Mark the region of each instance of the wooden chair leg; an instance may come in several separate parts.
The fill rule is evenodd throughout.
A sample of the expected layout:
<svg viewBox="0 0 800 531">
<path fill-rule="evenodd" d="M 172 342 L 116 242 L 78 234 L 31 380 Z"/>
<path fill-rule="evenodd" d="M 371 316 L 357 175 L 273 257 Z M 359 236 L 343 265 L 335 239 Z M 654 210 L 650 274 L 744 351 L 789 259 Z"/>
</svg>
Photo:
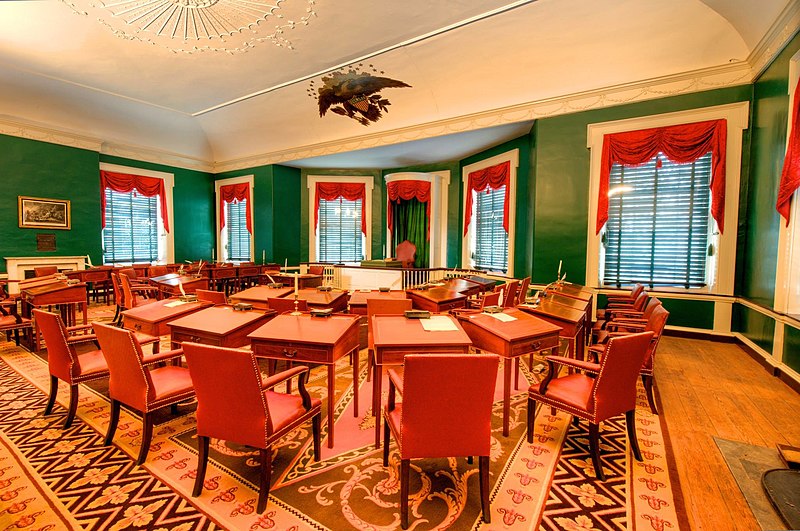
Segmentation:
<svg viewBox="0 0 800 531">
<path fill-rule="evenodd" d="M 402 459 L 400 467 L 400 485 L 401 519 L 401 525 L 402 529 L 408 529 L 408 498 L 409 486 L 410 464 L 410 459 Z"/>
<path fill-rule="evenodd" d="M 479 456 L 479 474 L 480 484 L 481 506 L 483 517 L 483 521 L 486 523 L 490 523 L 491 519 L 489 493 L 489 474 L 490 456 Z"/>
<path fill-rule="evenodd" d="M 536 401 L 530 397 L 528 398 L 527 419 L 527 442 L 532 444 L 533 440 L 536 410 Z"/>
<path fill-rule="evenodd" d="M 51 375 L 50 378 L 50 392 L 47 404 L 43 415 L 47 415 L 51 414 L 53 407 L 55 403 L 58 389 L 58 377 Z"/>
<path fill-rule="evenodd" d="M 474 459 L 473 460 L 473 456 L 469 455 L 471 456 L 467 456 L 467 462 L 468 464 L 472 464 Z"/>
<path fill-rule="evenodd" d="M 111 402 L 110 418 L 107 432 L 104 443 L 105 446 L 108 446 L 112 444 L 113 439 L 117 426 L 119 420 L 121 403 L 119 401 L 112 399 Z"/>
<path fill-rule="evenodd" d="M 642 461 L 641 453 L 638 444 L 638 439 L 636 434 L 635 413 L 635 409 L 625 412 L 626 420 L 626 427 L 630 446 L 631 444 L 632 453 L 637 461 Z"/>
<path fill-rule="evenodd" d="M 590 421 L 589 426 L 589 433 L 590 451 L 597 478 L 601 481 L 605 481 L 605 478 L 600 457 L 599 430 L 599 425 Z"/>
<path fill-rule="evenodd" d="M 391 433 L 390 428 L 388 422 L 384 422 L 383 451 L 383 463 L 384 467 L 388 466 L 389 462 L 389 447 L 390 441 L 389 441 Z"/>
<path fill-rule="evenodd" d="M 148 454 L 153 432 L 153 422 L 152 413 L 143 413 L 143 432 L 140 450 L 136 463 L 139 466 L 143 464 Z"/>
<path fill-rule="evenodd" d="M 70 387 L 70 399 L 67 417 L 63 426 L 64 430 L 70 427 L 75 417 L 77 409 L 78 399 L 78 385 L 73 383 Z"/>
<path fill-rule="evenodd" d="M 658 410 L 655 402 L 654 395 L 654 380 L 652 375 L 642 375 L 641 377 L 646 393 L 648 403 L 653 414 L 658 415 Z"/>
<path fill-rule="evenodd" d="M 207 467 L 209 444 L 210 438 L 206 436 L 198 436 L 198 462 L 194 487 L 192 493 L 193 498 L 201 494 Z"/>
<path fill-rule="evenodd" d="M 260 449 L 261 473 L 260 478 L 259 493 L 256 510 L 260 515 L 266 508 L 270 488 L 271 476 L 271 448 Z"/>
<path fill-rule="evenodd" d="M 314 460 L 319 462 L 320 456 L 321 430 L 321 412 L 318 412 L 312 419 L 312 434 L 313 440 Z"/>
</svg>

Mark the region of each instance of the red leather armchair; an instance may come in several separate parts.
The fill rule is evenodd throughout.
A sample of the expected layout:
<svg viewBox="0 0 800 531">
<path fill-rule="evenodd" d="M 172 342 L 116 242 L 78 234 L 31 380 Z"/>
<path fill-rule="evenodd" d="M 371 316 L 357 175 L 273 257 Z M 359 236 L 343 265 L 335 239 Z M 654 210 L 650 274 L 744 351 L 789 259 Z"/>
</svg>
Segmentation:
<svg viewBox="0 0 800 531">
<path fill-rule="evenodd" d="M 26 348 L 31 349 L 32 330 L 33 326 L 31 320 L 18 314 L 17 301 L 12 299 L 7 300 L 0 300 L 0 333 L 5 333 L 10 341 L 10 336 L 13 332 L 16 346 L 20 346 L 20 331 L 22 331 L 27 344 Z M 4 295 L 0 292 L 0 298 Z"/>
<path fill-rule="evenodd" d="M 175 411 L 178 403 L 194 396 L 195 392 L 188 369 L 180 366 L 170 365 L 154 368 L 146 364 L 154 364 L 182 357 L 182 349 L 164 352 L 145 358 L 134 332 L 95 322 L 93 326 L 110 372 L 109 385 L 109 394 L 111 401 L 111 415 L 105 441 L 106 447 L 112 443 L 119 419 L 121 403 L 143 415 L 143 432 L 140 450 L 136 464 L 141 465 L 145 461 L 152 437 L 153 425 L 153 411 L 169 405 Z"/>
<path fill-rule="evenodd" d="M 50 415 L 56 400 L 59 379 L 66 382 L 70 389 L 70 398 L 67 416 L 64 425 L 65 429 L 70 427 L 76 414 L 78 398 L 78 384 L 106 377 L 110 374 L 101 350 L 93 350 L 78 355 L 75 345 L 79 343 L 95 340 L 97 336 L 89 335 L 73 336 L 57 314 L 33 308 L 32 313 L 46 344 L 50 377 L 50 392 L 44 415 Z"/>
<path fill-rule="evenodd" d="M 521 304 L 525 303 L 530 285 L 531 277 L 527 277 L 522 280 L 517 297 L 517 304 Z"/>
<path fill-rule="evenodd" d="M 408 528 L 408 501 L 410 462 L 411 458 L 468 457 L 472 463 L 472 456 L 479 456 L 479 480 L 483 521 L 490 522 L 489 499 L 489 462 L 491 443 L 491 427 L 492 405 L 500 357 L 492 354 L 411 354 L 406 356 L 402 375 L 395 369 L 388 370 L 390 385 L 388 403 L 384 411 L 385 420 L 383 458 L 384 466 L 388 466 L 390 433 L 396 441 L 400 459 L 400 486 L 401 524 L 403 529 Z M 402 403 L 397 403 L 395 397 L 398 392 L 404 397 Z"/>
<path fill-rule="evenodd" d="M 405 240 L 396 246 L 395 252 L 397 260 L 401 261 L 403 268 L 413 268 L 415 264 L 417 250 L 415 245 L 408 240 Z"/>
<path fill-rule="evenodd" d="M 517 305 L 518 293 L 520 284 L 520 280 L 513 280 L 506 283 L 503 289 L 503 300 L 502 305 L 504 308 L 513 307 Z"/>
<path fill-rule="evenodd" d="M 599 480 L 605 481 L 599 450 L 599 423 L 625 412 L 628 437 L 634 457 L 642 461 L 635 429 L 636 379 L 648 353 L 648 347 L 653 335 L 651 331 L 614 338 L 607 343 L 601 364 L 555 356 L 546 356 L 549 366 L 549 373 L 541 383 L 530 387 L 528 401 L 527 424 L 527 441 L 533 443 L 536 406 L 537 402 L 565 411 L 589 422 L 589 439 L 594 469 Z M 555 377 L 558 371 L 556 363 L 596 374 L 591 376 L 577 372 L 565 376 Z"/>
<path fill-rule="evenodd" d="M 198 468 L 192 496 L 201 495 L 207 465 L 210 437 L 226 440 L 260 449 L 261 473 L 257 512 L 265 511 L 270 488 L 272 449 L 274 443 L 310 419 L 312 423 L 312 429 L 315 460 L 319 460 L 321 411 L 321 401 L 310 396 L 305 387 L 308 367 L 294 367 L 263 380 L 254 355 L 250 351 L 202 345 L 185 341 L 183 347 L 196 392 L 197 402 Z M 294 377 L 298 378 L 298 394 L 275 393 L 271 388 Z"/>
<path fill-rule="evenodd" d="M 122 308 L 126 310 L 154 302 L 155 302 L 158 290 L 155 286 L 136 285 L 132 285 L 130 277 L 124 274 L 119 274 L 119 279 L 123 295 L 123 301 Z M 142 295 L 145 297 L 140 299 L 138 295 Z"/>
</svg>

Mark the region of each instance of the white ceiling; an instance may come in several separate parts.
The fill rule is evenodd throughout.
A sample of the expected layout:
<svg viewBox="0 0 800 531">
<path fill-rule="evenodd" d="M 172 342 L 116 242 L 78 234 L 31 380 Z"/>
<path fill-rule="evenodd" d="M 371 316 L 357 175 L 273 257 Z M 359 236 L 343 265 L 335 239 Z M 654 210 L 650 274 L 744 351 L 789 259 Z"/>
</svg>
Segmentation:
<svg viewBox="0 0 800 531">
<path fill-rule="evenodd" d="M 589 108 L 749 82 L 776 48 L 797 30 L 798 0 L 547 0 L 510 2 L 506 0 L 403 0 L 253 0 L 249 3 L 279 5 L 274 14 L 233 36 L 196 41 L 154 35 L 152 27 L 138 33 L 117 14 L 136 2 L 147 5 L 198 4 L 215 0 L 15 0 L 0 2 L 0 123 L 97 139 L 103 152 L 140 154 L 140 158 L 220 171 L 275 162 L 301 167 L 387 168 L 458 159 L 527 132 L 534 118 Z M 367 126 L 331 112 L 320 118 L 317 103 L 307 90 L 320 86 L 321 75 L 354 63 L 356 69 L 403 81 L 411 88 L 386 88 L 380 93 L 392 103 L 380 121 Z"/>
</svg>

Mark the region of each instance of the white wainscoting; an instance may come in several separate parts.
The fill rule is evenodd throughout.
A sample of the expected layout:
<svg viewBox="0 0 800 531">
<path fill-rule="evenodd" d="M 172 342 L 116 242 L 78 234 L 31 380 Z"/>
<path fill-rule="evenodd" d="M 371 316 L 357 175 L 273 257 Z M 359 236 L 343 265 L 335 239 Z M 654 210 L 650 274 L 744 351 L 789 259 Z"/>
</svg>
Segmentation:
<svg viewBox="0 0 800 531">
<path fill-rule="evenodd" d="M 39 257 L 5 257 L 6 263 L 7 278 L 10 281 L 8 287 L 9 294 L 14 294 L 19 293 L 18 283 L 13 281 L 24 280 L 26 271 L 33 271 L 35 267 L 56 265 L 61 270 L 81 270 L 85 269 L 85 264 L 86 256 L 59 256 L 43 257 Z"/>
</svg>

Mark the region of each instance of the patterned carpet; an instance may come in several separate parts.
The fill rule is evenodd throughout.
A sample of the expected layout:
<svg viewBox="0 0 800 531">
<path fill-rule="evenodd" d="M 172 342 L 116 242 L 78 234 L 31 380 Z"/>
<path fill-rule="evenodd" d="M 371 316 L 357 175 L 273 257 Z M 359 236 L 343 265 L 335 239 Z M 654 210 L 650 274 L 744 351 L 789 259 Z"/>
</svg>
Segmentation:
<svg viewBox="0 0 800 531">
<path fill-rule="evenodd" d="M 374 421 L 369 410 L 353 415 L 351 369 L 344 358 L 337 367 L 336 447 L 323 449 L 321 462 L 313 462 L 309 428 L 293 432 L 274 452 L 271 498 L 264 514 L 255 514 L 258 470 L 256 450 L 214 441 L 203 495 L 191 498 L 196 462 L 193 404 L 182 405 L 176 418 L 167 411 L 158 422 L 149 456 L 143 468 L 133 463 L 140 442 L 141 418 L 123 410 L 113 447 L 101 446 L 110 413 L 103 387 L 81 387 L 78 419 L 70 429 L 62 430 L 67 394 L 63 388 L 53 415 L 43 417 L 49 373 L 44 359 L 7 343 L 0 343 L 0 531 L 11 529 L 166 529 L 390 530 L 399 528 L 398 456 L 393 451 L 389 468 L 382 467 L 381 451 L 372 447 Z M 617 529 L 678 529 L 660 422 L 650 414 L 642 394 L 637 412 L 637 428 L 645 462 L 634 462 L 627 449 L 623 416 L 602 425 L 603 461 L 608 479 L 604 484 L 596 480 L 588 451 L 588 431 L 584 422 L 575 427 L 564 412 L 551 417 L 549 407 L 539 412 L 533 445 L 525 442 L 525 387 L 512 397 L 510 437 L 502 437 L 501 384 L 496 395 L 491 463 L 491 524 L 481 523 L 476 466 L 468 465 L 464 459 L 413 460 L 409 527 L 416 530 Z M 314 368 L 308 385 L 310 392 L 327 400 L 324 368 Z M 366 370 L 361 370 L 360 404 L 370 404 L 371 384 L 365 383 Z M 536 376 L 523 368 L 521 376 L 535 382 Z M 323 418 L 323 443 L 328 423 Z"/>
</svg>

